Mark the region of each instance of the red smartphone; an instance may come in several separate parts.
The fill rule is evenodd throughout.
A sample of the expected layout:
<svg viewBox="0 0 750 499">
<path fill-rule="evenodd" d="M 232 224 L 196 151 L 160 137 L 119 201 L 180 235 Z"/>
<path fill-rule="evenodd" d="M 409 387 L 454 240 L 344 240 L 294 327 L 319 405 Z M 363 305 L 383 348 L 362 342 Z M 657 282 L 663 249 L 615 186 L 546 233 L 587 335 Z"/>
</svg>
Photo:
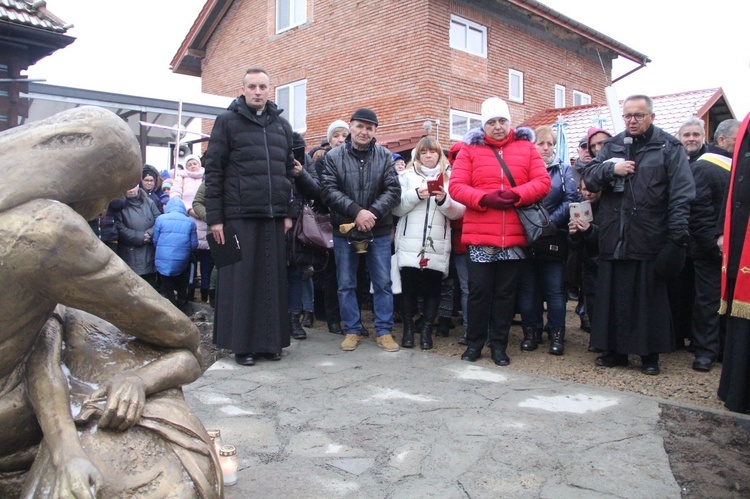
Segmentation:
<svg viewBox="0 0 750 499">
<path fill-rule="evenodd" d="M 428 194 L 433 195 L 439 193 L 443 187 L 444 183 L 443 178 L 443 173 L 441 172 L 435 179 L 427 180 Z"/>
</svg>

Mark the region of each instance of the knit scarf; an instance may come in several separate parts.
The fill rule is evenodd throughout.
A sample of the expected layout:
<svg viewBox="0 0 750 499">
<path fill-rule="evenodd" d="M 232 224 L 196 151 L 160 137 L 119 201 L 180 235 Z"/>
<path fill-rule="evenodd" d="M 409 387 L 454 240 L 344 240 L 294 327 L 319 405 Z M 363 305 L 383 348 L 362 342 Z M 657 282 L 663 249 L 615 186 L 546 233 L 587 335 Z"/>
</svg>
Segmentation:
<svg viewBox="0 0 750 499">
<path fill-rule="evenodd" d="M 741 251 L 738 274 L 736 276 L 736 282 L 732 299 L 731 316 L 750 320 L 750 245 L 746 242 Z M 739 168 L 735 168 L 731 178 L 726 206 L 726 212 L 723 235 L 724 235 L 723 245 L 724 249 L 722 260 L 721 295 L 720 314 L 726 314 L 729 300 L 727 282 L 728 250 L 731 246 L 730 233 L 734 185 L 736 173 Z M 750 113 L 742 123 L 738 131 L 738 141 L 734 153 L 733 164 L 737 166 L 742 149 L 744 153 L 744 135 L 749 132 L 748 127 L 750 123 Z M 750 219 L 745 233 L 750 234 Z"/>
</svg>

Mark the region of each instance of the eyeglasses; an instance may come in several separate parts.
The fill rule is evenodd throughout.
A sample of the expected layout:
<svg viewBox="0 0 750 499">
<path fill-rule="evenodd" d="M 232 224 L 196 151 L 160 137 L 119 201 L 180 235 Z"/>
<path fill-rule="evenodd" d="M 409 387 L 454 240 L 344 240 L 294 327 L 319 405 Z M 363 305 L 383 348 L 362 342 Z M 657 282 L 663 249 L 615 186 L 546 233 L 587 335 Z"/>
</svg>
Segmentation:
<svg viewBox="0 0 750 499">
<path fill-rule="evenodd" d="M 643 113 L 639 113 L 631 114 L 630 113 L 622 115 L 622 117 L 626 122 L 632 120 L 630 119 L 635 119 L 637 122 L 642 121 L 645 117 L 649 116 L 649 114 Z"/>
<path fill-rule="evenodd" d="M 588 145 L 585 143 L 578 145 L 579 149 L 585 150 L 588 150 Z"/>
<path fill-rule="evenodd" d="M 146 183 L 154 183 L 155 181 L 154 179 L 146 178 L 145 178 L 141 180 L 143 181 L 141 182 Z"/>
</svg>

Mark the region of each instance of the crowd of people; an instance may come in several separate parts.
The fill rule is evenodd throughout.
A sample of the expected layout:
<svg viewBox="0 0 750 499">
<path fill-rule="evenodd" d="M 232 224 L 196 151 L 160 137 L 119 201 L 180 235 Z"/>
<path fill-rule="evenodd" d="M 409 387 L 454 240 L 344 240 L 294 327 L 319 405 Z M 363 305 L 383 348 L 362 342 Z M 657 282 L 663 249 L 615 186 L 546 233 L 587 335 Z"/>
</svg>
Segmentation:
<svg viewBox="0 0 750 499">
<path fill-rule="evenodd" d="M 232 351 L 238 364 L 251 366 L 260 358 L 277 361 L 292 339 L 304 339 L 317 314 L 331 333 L 343 335 L 341 349 L 352 352 L 369 332 L 362 320 L 362 307 L 371 306 L 377 345 L 391 353 L 403 348 L 433 349 L 433 334 L 448 336 L 454 315 L 461 315 L 465 361 L 477 361 L 486 346 L 495 365 L 510 364 L 509 330 L 519 314 L 524 338 L 517 349 L 531 352 L 548 340 L 550 355 L 564 355 L 568 299 L 574 299 L 582 330 L 590 332 L 589 351 L 598 352 L 595 365 L 607 368 L 628 366 L 636 355 L 643 375 L 660 375 L 659 356 L 684 347 L 694 352 L 693 370 L 710 371 L 716 362 L 724 362 L 719 394 L 729 409 L 745 413 L 750 407 L 750 380 L 747 289 L 745 285 L 747 204 L 743 171 L 748 167 L 747 139 L 738 120 L 726 120 L 717 126 L 711 144 L 705 142 L 705 123 L 691 116 L 674 136 L 654 125 L 653 100 L 642 94 L 626 98 L 622 109 L 625 131 L 616 135 L 593 126 L 578 144 L 578 157 L 569 164 L 556 153 L 556 134 L 553 127 L 513 128 L 508 103 L 497 97 L 486 98 L 481 107 L 481 124 L 448 148 L 426 134 L 411 152 L 392 152 L 377 143 L 378 117 L 372 109 L 359 108 L 346 121 L 338 119 L 328 127 L 326 139 L 303 156 L 294 154 L 307 146 L 270 99 L 270 77 L 262 68 L 251 68 L 243 75 L 241 95 L 216 120 L 204 157 L 188 156 L 184 169 L 164 180 L 153 168 L 145 167 L 142 180 L 91 226 L 139 275 L 156 286 L 177 306 L 183 306 L 199 271 L 201 298 L 215 305 L 214 342 Z M 330 220 L 332 242 L 328 248 L 310 247 L 296 238 L 303 208 Z M 531 244 L 518 210 L 539 203 L 548 214 L 551 229 Z M 232 245 L 242 256 L 215 269 L 206 235 L 218 246 Z M 580 216 L 580 205 L 591 206 L 588 216 Z M 394 323 L 402 322 L 400 339 L 394 333 Z"/>
</svg>

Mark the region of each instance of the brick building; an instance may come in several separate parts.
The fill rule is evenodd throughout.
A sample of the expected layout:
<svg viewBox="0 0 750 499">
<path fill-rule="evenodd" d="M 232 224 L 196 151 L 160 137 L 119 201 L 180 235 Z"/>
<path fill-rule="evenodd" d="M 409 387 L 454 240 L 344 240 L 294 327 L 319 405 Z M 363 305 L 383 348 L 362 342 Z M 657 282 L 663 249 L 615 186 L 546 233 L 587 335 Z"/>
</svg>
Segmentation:
<svg viewBox="0 0 750 499">
<path fill-rule="evenodd" d="M 481 101 L 494 94 L 508 101 L 515 125 L 543 110 L 605 101 L 604 88 L 612 83 L 612 59 L 622 56 L 640 67 L 651 61 L 646 56 L 533 0 L 486 0 L 462 1 L 440 0 L 334 2 L 330 0 L 208 0 L 172 61 L 173 72 L 201 77 L 203 92 L 229 96 L 239 95 L 245 68 L 260 65 L 271 74 L 272 98 L 283 108 L 295 129 L 304 134 L 309 146 L 318 144 L 331 121 L 341 118 L 347 120 L 356 107 L 374 108 L 380 118 L 379 141 L 395 151 L 409 150 L 424 133 L 423 123 L 431 121 L 431 132 L 444 144 L 461 137 L 467 128 L 478 123 Z"/>
</svg>

